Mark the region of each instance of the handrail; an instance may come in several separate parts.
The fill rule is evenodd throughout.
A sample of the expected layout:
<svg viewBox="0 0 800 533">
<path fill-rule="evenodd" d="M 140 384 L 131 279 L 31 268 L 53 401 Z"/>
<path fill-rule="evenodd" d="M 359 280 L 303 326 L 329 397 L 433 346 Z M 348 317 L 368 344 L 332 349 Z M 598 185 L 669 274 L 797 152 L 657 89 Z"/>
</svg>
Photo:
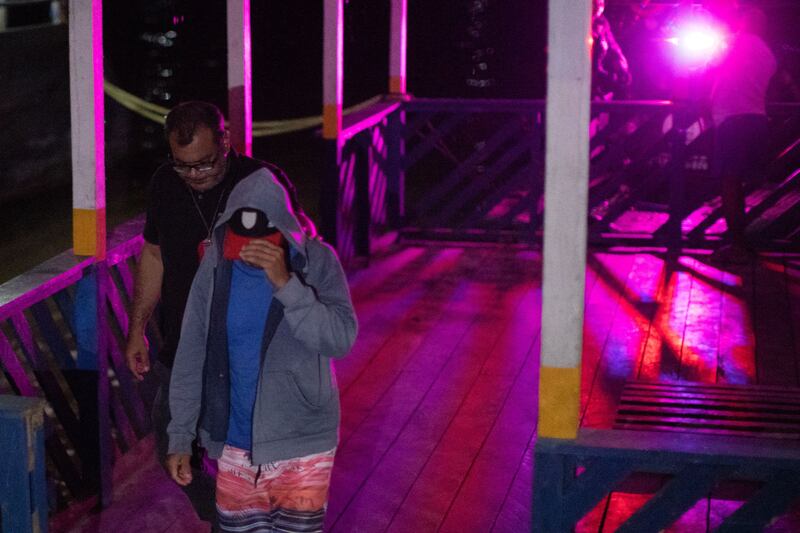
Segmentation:
<svg viewBox="0 0 800 533">
<path fill-rule="evenodd" d="M 467 99 L 445 98 L 414 98 L 403 104 L 406 111 L 469 112 L 505 112 L 526 111 L 544 109 L 546 104 L 546 100 L 521 99 Z M 685 102 L 666 100 L 614 100 L 610 101 L 591 101 L 592 111 L 636 110 L 638 111 L 665 108 L 673 108 L 685 106 Z M 782 115 L 800 113 L 800 103 L 792 102 L 768 102 L 767 107 L 767 115 Z"/>
<path fill-rule="evenodd" d="M 4 320 L 38 302 L 47 298 L 78 281 L 82 276 L 83 270 L 95 263 L 94 257 L 77 256 L 68 250 L 40 264 L 28 271 L 0 285 L 0 320 Z M 113 229 L 109 237 L 109 246 L 106 261 L 110 267 L 129 257 L 142 243 L 141 232 L 144 220 L 141 215 Z"/>
<path fill-rule="evenodd" d="M 379 123 L 386 117 L 395 111 L 402 105 L 401 102 L 376 102 L 365 108 L 342 118 L 343 125 L 341 133 L 341 139 L 344 140 L 350 139 L 359 133 L 374 126 Z"/>
</svg>

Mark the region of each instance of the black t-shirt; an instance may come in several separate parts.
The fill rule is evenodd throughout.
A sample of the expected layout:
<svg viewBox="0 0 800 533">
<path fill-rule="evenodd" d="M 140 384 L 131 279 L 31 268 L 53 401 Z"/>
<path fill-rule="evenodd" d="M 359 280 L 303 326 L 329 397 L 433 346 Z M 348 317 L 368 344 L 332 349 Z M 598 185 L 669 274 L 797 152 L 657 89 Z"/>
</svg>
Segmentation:
<svg viewBox="0 0 800 533">
<path fill-rule="evenodd" d="M 272 168 L 270 164 L 237 154 L 231 149 L 228 158 L 228 167 L 222 181 L 213 188 L 202 193 L 190 189 L 173 170 L 171 164 L 165 164 L 158 168 L 151 179 L 145 227 L 143 234 L 145 240 L 160 247 L 164 270 L 161 292 L 160 327 L 164 343 L 158 359 L 168 367 L 172 366 L 179 338 L 182 319 L 191 284 L 199 264 L 198 245 L 208 237 L 208 227 L 213 227 L 215 220 L 224 210 L 227 198 L 233 186 L 243 178 L 262 167 Z"/>
</svg>

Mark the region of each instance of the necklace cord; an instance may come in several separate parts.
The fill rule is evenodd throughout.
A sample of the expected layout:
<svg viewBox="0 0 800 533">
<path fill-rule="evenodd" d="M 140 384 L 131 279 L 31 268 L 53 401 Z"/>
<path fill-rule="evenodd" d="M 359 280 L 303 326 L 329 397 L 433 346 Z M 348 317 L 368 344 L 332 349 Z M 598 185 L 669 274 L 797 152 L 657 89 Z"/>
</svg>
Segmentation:
<svg viewBox="0 0 800 533">
<path fill-rule="evenodd" d="M 214 225 L 219 214 L 221 203 L 227 188 L 223 188 L 220 193 L 214 213 L 209 224 L 206 220 L 195 196 L 193 189 L 187 185 L 188 190 L 194 205 L 199 216 L 207 232 L 205 242 L 210 242 Z"/>
</svg>

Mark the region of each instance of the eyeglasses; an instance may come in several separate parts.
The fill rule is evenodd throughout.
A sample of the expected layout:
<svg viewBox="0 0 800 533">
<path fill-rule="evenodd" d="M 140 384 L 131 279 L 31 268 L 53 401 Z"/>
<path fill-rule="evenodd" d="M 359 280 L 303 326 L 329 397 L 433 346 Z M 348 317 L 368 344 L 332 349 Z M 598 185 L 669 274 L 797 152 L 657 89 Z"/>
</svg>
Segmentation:
<svg viewBox="0 0 800 533">
<path fill-rule="evenodd" d="M 220 157 L 219 151 L 213 158 L 207 161 L 191 164 L 186 164 L 177 162 L 170 157 L 170 161 L 172 162 L 172 166 L 176 173 L 181 174 L 189 174 L 193 170 L 199 173 L 204 173 L 209 172 L 214 169 Z"/>
</svg>

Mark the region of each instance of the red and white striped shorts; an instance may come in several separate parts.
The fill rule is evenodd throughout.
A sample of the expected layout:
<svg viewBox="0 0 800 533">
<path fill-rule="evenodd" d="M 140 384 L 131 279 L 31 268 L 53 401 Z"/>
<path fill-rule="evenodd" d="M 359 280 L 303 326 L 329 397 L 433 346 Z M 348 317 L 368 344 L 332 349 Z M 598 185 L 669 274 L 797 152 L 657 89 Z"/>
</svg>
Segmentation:
<svg viewBox="0 0 800 533">
<path fill-rule="evenodd" d="M 222 455 L 218 461 L 218 472 L 216 490 L 216 504 L 220 531 L 253 532 L 321 532 L 323 525 L 335 449 L 312 455 L 258 465 L 252 464 L 249 452 L 225 444 Z"/>
</svg>

